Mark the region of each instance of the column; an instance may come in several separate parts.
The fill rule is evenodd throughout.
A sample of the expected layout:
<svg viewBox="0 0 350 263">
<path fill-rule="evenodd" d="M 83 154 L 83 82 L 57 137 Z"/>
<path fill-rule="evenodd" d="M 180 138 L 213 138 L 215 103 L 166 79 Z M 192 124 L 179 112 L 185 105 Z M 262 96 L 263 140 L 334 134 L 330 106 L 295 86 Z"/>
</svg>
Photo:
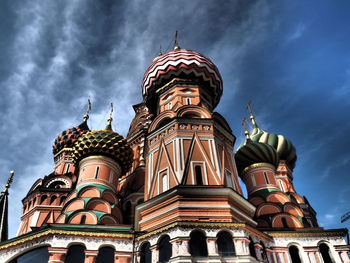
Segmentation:
<svg viewBox="0 0 350 263">
<path fill-rule="evenodd" d="M 98 251 L 94 250 L 85 250 L 85 259 L 84 263 L 95 263 L 97 259 Z"/>
<path fill-rule="evenodd" d="M 172 245 L 172 259 L 173 257 L 182 256 L 190 256 L 189 249 L 189 243 L 188 239 L 179 239 L 177 238 L 170 241 L 170 242 Z"/>
<path fill-rule="evenodd" d="M 152 263 L 158 263 L 159 255 L 158 251 L 158 247 L 159 246 L 155 245 L 151 247 L 150 248 L 152 255 Z"/>
<path fill-rule="evenodd" d="M 120 252 L 115 251 L 115 262 L 118 263 L 131 263 L 132 258 L 132 254 L 131 253 L 123 252 L 118 251 Z"/>
<path fill-rule="evenodd" d="M 249 247 L 248 249 L 249 240 L 245 238 L 235 238 L 234 241 L 235 248 L 236 254 L 237 256 L 242 255 L 249 255 Z"/>
<path fill-rule="evenodd" d="M 218 253 L 216 245 L 216 238 L 212 238 L 208 237 L 207 239 L 208 251 L 208 255 L 211 256 L 218 256 Z"/>
<path fill-rule="evenodd" d="M 49 247 L 48 250 L 50 257 L 49 255 L 49 259 L 48 263 L 64 263 L 65 261 L 66 256 L 68 249 L 66 248 L 59 248 Z"/>
<path fill-rule="evenodd" d="M 262 247 L 259 243 L 255 243 L 257 244 L 254 244 L 256 255 L 258 260 L 261 261 L 263 260 L 262 255 Z"/>
</svg>

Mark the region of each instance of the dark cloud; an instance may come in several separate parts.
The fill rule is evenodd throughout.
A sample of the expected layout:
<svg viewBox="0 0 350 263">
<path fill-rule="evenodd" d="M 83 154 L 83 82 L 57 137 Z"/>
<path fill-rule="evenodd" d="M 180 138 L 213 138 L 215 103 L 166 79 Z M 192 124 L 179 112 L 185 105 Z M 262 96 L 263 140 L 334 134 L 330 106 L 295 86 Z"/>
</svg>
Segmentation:
<svg viewBox="0 0 350 263">
<path fill-rule="evenodd" d="M 345 32 L 349 20 L 345 4 L 290 2 L 246 1 L 192 1 L 179 0 L 173 3 L 166 1 L 78 1 L 5 1 L 0 4 L 0 120 L 1 124 L 0 178 L 5 184 L 9 169 L 15 169 L 16 175 L 11 193 L 11 236 L 15 235 L 20 215 L 20 201 L 36 179 L 50 173 L 53 167 L 51 146 L 58 133 L 81 122 L 87 99 L 91 98 L 93 107 L 89 124 L 92 128 L 104 127 L 110 101 L 116 104 L 114 128 L 125 135 L 133 115 L 132 105 L 141 102 L 141 81 L 145 70 L 159 51 L 159 45 L 165 51 L 171 50 L 175 30 L 179 30 L 180 47 L 198 51 L 209 57 L 218 67 L 224 80 L 224 95 L 217 109 L 226 117 L 238 139 L 237 146 L 242 140 L 241 118 L 246 114 L 244 109 L 247 102 L 252 99 L 258 122 L 263 129 L 282 134 L 291 139 L 297 148 L 298 158 L 295 174 L 296 191 L 306 195 L 319 214 L 320 222 L 327 227 L 342 227 L 338 223 L 340 215 L 350 210 L 350 206 L 344 201 L 349 193 L 349 182 L 346 172 L 349 168 L 349 140 L 347 134 L 350 128 L 346 116 L 349 109 L 350 66 L 348 45 L 349 37 Z"/>
</svg>

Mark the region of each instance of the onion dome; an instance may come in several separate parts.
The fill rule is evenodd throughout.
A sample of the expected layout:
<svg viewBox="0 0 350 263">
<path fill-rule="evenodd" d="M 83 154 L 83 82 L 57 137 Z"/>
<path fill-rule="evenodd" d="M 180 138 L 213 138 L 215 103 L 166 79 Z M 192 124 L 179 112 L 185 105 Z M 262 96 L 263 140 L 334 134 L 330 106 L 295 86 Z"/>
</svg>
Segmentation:
<svg viewBox="0 0 350 263">
<path fill-rule="evenodd" d="M 254 126 L 251 136 L 251 140 L 255 142 L 265 143 L 273 147 L 277 152 L 280 160 L 285 160 L 288 166 L 292 169 L 295 167 L 295 163 L 297 158 L 296 154 L 296 150 L 290 140 L 286 138 L 282 135 L 278 135 L 274 133 L 270 133 L 266 132 L 261 129 L 256 125 Z"/>
<path fill-rule="evenodd" d="M 97 130 L 89 131 L 82 135 L 74 145 L 72 157 L 74 162 L 77 163 L 82 159 L 88 156 L 95 155 L 104 155 L 112 158 L 116 160 L 119 164 L 125 173 L 129 169 L 132 163 L 133 159 L 133 152 L 125 139 L 120 135 L 112 130 L 109 122 L 106 128 L 102 130 Z"/>
<path fill-rule="evenodd" d="M 268 163 L 273 165 L 277 168 L 279 162 L 278 155 L 275 149 L 270 145 L 265 143 L 255 142 L 248 138 L 240 147 L 235 154 L 235 158 L 239 175 L 247 167 L 253 164 L 258 163 Z"/>
<path fill-rule="evenodd" d="M 85 121 L 78 126 L 64 131 L 60 134 L 58 136 L 55 140 L 53 146 L 53 154 L 55 155 L 65 148 L 72 148 L 80 136 L 86 132 L 89 131 L 86 121 Z"/>
<path fill-rule="evenodd" d="M 153 62 L 146 71 L 142 83 L 142 89 L 144 98 L 148 101 L 153 96 L 156 91 L 174 78 L 186 78 L 197 79 L 201 82 L 203 82 L 208 89 L 209 94 L 213 97 L 213 108 L 217 105 L 223 92 L 222 83 L 222 78 L 217 68 L 211 60 L 199 53 L 191 50 L 181 49 L 176 45 L 174 50 L 155 58 Z"/>
</svg>

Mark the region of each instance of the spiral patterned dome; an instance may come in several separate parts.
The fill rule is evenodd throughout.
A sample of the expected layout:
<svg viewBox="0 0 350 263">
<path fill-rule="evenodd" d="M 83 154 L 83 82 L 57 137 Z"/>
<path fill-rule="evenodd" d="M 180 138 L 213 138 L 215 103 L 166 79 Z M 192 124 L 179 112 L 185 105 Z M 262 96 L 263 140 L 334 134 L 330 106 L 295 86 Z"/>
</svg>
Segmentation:
<svg viewBox="0 0 350 263">
<path fill-rule="evenodd" d="M 235 154 L 235 158 L 239 175 L 247 167 L 253 164 L 258 163 L 268 163 L 273 165 L 277 168 L 279 160 L 276 150 L 270 145 L 265 143 L 255 142 L 248 138 L 239 148 Z"/>
<path fill-rule="evenodd" d="M 214 99 L 214 107 L 217 105 L 222 94 L 222 78 L 217 68 L 211 60 L 197 52 L 191 50 L 181 49 L 176 49 L 165 54 L 155 58 L 153 62 L 146 71 L 142 83 L 142 89 L 144 98 L 147 100 L 148 96 L 168 82 L 173 78 L 191 76 L 191 78 L 197 78 L 206 83 L 210 89 L 209 91 L 212 95 Z"/>
<path fill-rule="evenodd" d="M 111 129 L 107 129 L 101 130 L 97 130 L 89 131 L 82 135 L 77 141 L 74 146 L 73 151 L 72 157 L 74 162 L 77 163 L 85 157 L 97 154 L 105 155 L 117 160 L 125 173 L 129 169 L 133 160 L 133 152 L 127 142 L 122 136 L 115 132 Z"/>
<path fill-rule="evenodd" d="M 290 140 L 285 138 L 284 136 L 266 132 L 259 128 L 260 127 L 255 126 L 250 137 L 252 141 L 257 142 L 265 143 L 273 147 L 277 152 L 280 160 L 285 160 L 287 164 L 292 170 L 295 166 L 296 160 L 297 159 L 296 150 Z"/>
<path fill-rule="evenodd" d="M 89 129 L 86 122 L 85 121 L 78 126 L 64 131 L 60 134 L 58 136 L 55 140 L 53 146 L 53 154 L 55 155 L 65 148 L 72 148 L 80 136 L 86 132 L 90 130 Z"/>
</svg>

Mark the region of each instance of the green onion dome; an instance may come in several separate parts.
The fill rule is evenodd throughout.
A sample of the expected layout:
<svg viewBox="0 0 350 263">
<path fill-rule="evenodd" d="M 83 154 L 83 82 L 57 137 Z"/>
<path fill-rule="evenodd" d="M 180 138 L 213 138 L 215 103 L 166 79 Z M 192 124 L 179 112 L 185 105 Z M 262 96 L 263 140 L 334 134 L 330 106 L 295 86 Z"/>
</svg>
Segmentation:
<svg viewBox="0 0 350 263">
<path fill-rule="evenodd" d="M 89 131 L 86 121 L 85 121 L 78 126 L 64 131 L 60 134 L 58 136 L 55 140 L 53 146 L 53 154 L 55 155 L 65 148 L 72 148 L 80 136 L 86 132 Z"/>
<path fill-rule="evenodd" d="M 255 123 L 252 133 L 250 137 L 252 141 L 256 142 L 265 143 L 273 147 L 277 152 L 280 160 L 282 160 L 286 161 L 287 165 L 292 169 L 295 167 L 295 163 L 297 158 L 296 154 L 296 150 L 290 140 L 285 138 L 284 136 L 275 134 L 276 133 L 268 133 L 259 128 Z"/>
<path fill-rule="evenodd" d="M 122 136 L 115 132 L 111 128 L 109 124 L 104 130 L 97 130 L 89 131 L 82 135 L 74 145 L 72 157 L 74 162 L 77 163 L 82 159 L 89 156 L 94 155 L 104 155 L 112 158 L 116 160 L 122 168 L 124 172 L 128 171 L 131 166 L 133 159 L 133 152 L 127 142 Z"/>
<path fill-rule="evenodd" d="M 278 166 L 279 159 L 276 150 L 270 145 L 265 143 L 255 142 L 248 138 L 237 150 L 235 156 L 236 163 L 239 174 L 247 167 L 253 164 L 258 163 L 268 163 L 276 167 Z"/>
</svg>

